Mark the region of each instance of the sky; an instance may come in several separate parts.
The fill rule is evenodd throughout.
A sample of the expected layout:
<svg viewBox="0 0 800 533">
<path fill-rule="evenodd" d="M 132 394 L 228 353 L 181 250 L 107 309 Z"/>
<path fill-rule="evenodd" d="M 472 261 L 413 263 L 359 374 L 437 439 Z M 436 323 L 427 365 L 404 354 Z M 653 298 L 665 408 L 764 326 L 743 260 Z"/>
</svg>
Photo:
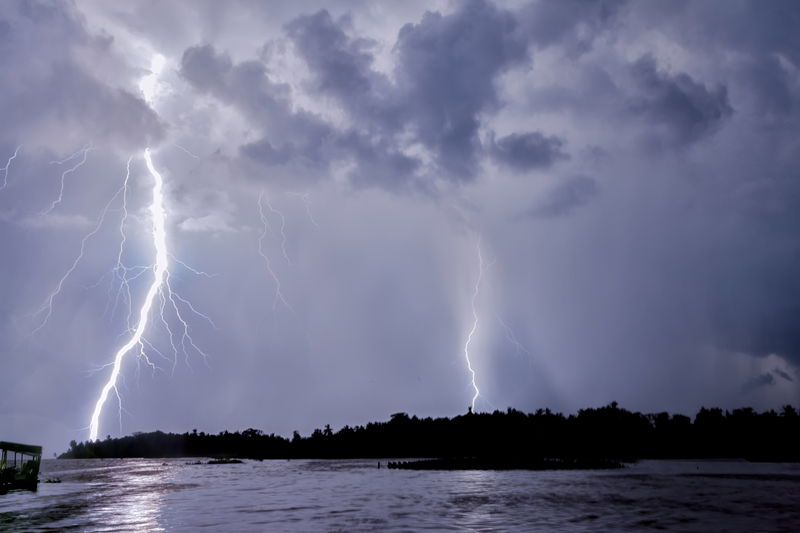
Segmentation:
<svg viewBox="0 0 800 533">
<path fill-rule="evenodd" d="M 0 2 L 0 358 L 0 424 L 2 439 L 44 444 L 47 457 L 88 436 L 89 420 L 117 350 L 130 339 L 154 276 L 153 176 L 144 164 L 145 147 L 163 178 L 170 286 L 156 296 L 142 345 L 122 359 L 120 376 L 99 417 L 100 438 L 154 430 L 215 432 L 253 427 L 283 435 L 386 419 L 399 410 L 420 416 L 452 416 L 466 412 L 474 394 L 467 355 L 479 390 L 475 411 L 549 408 L 567 413 L 616 401 L 632 411 L 693 413 L 702 406 L 771 408 L 800 403 L 800 37 L 800 4 L 792 1 L 619 2 L 615 1 L 218 1 L 12 1 Z"/>
</svg>

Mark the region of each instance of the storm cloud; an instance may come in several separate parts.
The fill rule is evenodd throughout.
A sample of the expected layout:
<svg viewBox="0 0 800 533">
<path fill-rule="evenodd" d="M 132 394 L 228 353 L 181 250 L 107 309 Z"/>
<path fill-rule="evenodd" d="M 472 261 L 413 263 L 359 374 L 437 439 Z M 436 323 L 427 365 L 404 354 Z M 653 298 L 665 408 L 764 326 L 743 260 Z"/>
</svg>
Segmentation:
<svg viewBox="0 0 800 533">
<path fill-rule="evenodd" d="M 149 226 L 151 181 L 140 155 L 147 145 L 165 181 L 172 288 L 206 318 L 182 304 L 197 350 L 173 353 L 170 332 L 159 325 L 148 334 L 150 362 L 132 357 L 124 364 L 123 411 L 109 403 L 101 421 L 102 435 L 154 429 L 219 431 L 255 427 L 284 434 L 384 418 L 395 412 L 450 416 L 464 411 L 472 395 L 463 346 L 473 322 L 472 299 L 480 270 L 472 360 L 482 392 L 476 409 L 549 407 L 565 411 L 616 401 L 630 410 L 692 412 L 701 406 L 772 408 L 800 400 L 797 375 L 800 364 L 800 242 L 800 9 L 796 2 L 460 1 L 383 3 L 353 1 L 112 3 L 88 0 L 75 2 L 13 1 L 0 4 L 0 68 L 4 73 L 0 143 L 0 238 L 5 250 L 0 270 L 0 350 L 6 371 L 0 379 L 0 420 L 9 438 L 46 443 L 50 454 L 81 438 L 111 355 L 126 335 L 147 283 L 153 249 Z M 118 285 L 118 257 L 130 268 L 130 292 Z M 49 318 L 40 328 L 42 303 L 59 287 Z M 64 180 L 63 201 L 46 213 Z"/>
<path fill-rule="evenodd" d="M 0 10 L 0 68 L 5 73 L 0 111 L 5 126 L 0 137 L 4 143 L 39 143 L 43 141 L 63 149 L 96 138 L 111 139 L 124 149 L 163 139 L 165 125 L 130 86 L 136 72 L 116 63 L 112 37 L 105 35 L 91 34 L 87 29 L 84 17 L 67 3 L 13 1 L 3 3 Z M 54 137 L 54 132 L 62 132 L 63 136 Z"/>
</svg>

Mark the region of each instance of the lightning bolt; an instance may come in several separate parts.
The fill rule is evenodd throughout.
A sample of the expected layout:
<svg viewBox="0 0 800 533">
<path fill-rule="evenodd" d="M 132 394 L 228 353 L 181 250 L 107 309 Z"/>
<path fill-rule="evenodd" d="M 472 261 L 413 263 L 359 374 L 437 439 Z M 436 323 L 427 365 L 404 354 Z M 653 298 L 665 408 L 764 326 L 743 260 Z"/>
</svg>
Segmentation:
<svg viewBox="0 0 800 533">
<path fill-rule="evenodd" d="M 479 319 L 477 311 L 476 302 L 479 292 L 483 276 L 484 263 L 481 249 L 480 236 L 477 241 L 478 268 L 479 266 L 478 274 L 471 301 L 471 307 L 473 319 L 473 324 L 471 329 L 468 334 L 464 347 L 464 354 L 468 370 L 471 376 L 471 385 L 474 391 L 474 394 L 471 401 L 471 410 L 474 411 L 476 401 L 480 395 L 480 391 L 476 383 L 476 373 L 472 366 L 469 353 L 470 345 L 478 327 Z"/>
<path fill-rule="evenodd" d="M 51 164 L 56 164 L 60 165 L 77 158 L 82 154 L 82 158 L 73 166 L 61 173 L 59 194 L 56 200 L 52 202 L 49 208 L 42 212 L 43 215 L 48 214 L 54 210 L 56 206 L 60 204 L 63 200 L 66 176 L 72 173 L 85 164 L 87 159 L 88 152 L 92 150 L 92 146 L 91 143 L 64 159 L 59 161 L 52 161 Z"/>
<path fill-rule="evenodd" d="M 155 366 L 146 355 L 146 348 L 166 358 L 145 336 L 157 296 L 161 299 L 158 308 L 158 315 L 162 324 L 167 331 L 173 352 L 173 364 L 177 365 L 178 345 L 188 360 L 189 347 L 207 359 L 207 354 L 196 345 L 189 332 L 189 325 L 181 311 L 181 306 L 210 323 L 213 327 L 217 328 L 210 318 L 197 310 L 189 301 L 183 298 L 173 290 L 170 284 L 169 257 L 166 234 L 166 213 L 164 203 L 164 186 L 162 177 L 153 164 L 149 148 L 144 150 L 144 159 L 148 170 L 154 181 L 150 211 L 152 219 L 152 231 L 155 254 L 155 263 L 149 267 L 125 267 L 122 262 L 125 239 L 124 228 L 128 210 L 123 206 L 123 217 L 120 225 L 121 241 L 115 271 L 120 280 L 120 290 L 125 290 L 130 309 L 130 293 L 129 282 L 147 271 L 153 272 L 153 278 L 139 311 L 138 321 L 135 329 L 129 328 L 130 338 L 116 353 L 112 362 L 105 366 L 111 367 L 111 374 L 101 390 L 91 417 L 89 428 L 91 441 L 97 439 L 100 415 L 109 395 L 113 391 L 119 403 L 121 417 L 122 411 L 122 403 L 117 385 L 125 356 L 137 348 L 136 355 L 155 370 Z M 180 341 L 175 340 L 177 335 L 169 325 L 167 318 L 168 303 L 173 315 L 180 324 Z M 122 191 L 125 203 L 130 166 L 130 159 L 128 159 L 128 172 Z M 128 277 L 128 271 L 138 272 L 132 277 Z M 205 273 L 191 269 L 194 273 L 201 274 Z M 127 322 L 130 324 L 130 313 Z"/>
<path fill-rule="evenodd" d="M 53 312 L 54 303 L 68 280 L 78 267 L 85 254 L 88 242 L 100 231 L 114 202 L 122 196 L 122 214 L 119 225 L 120 241 L 115 265 L 111 271 L 112 279 L 109 288 L 109 301 L 106 310 L 110 307 L 114 288 L 117 283 L 116 296 L 111 312 L 112 317 L 121 299 L 127 302 L 128 312 L 126 320 L 129 339 L 116 353 L 113 361 L 100 368 L 112 367 L 111 374 L 101 391 L 93 412 L 89 427 L 91 440 L 97 439 L 100 413 L 112 390 L 119 403 L 120 421 L 124 410 L 117 382 L 123 378 L 120 373 L 124 357 L 136 348 L 137 361 L 143 361 L 154 370 L 158 369 L 148 356 L 147 351 L 154 352 L 164 359 L 173 362 L 173 372 L 177 364 L 179 354 L 183 352 L 188 366 L 189 353 L 192 349 L 207 360 L 208 356 L 194 341 L 190 334 L 190 327 L 183 315 L 188 312 L 204 320 L 217 329 L 211 318 L 197 310 L 192 303 L 175 292 L 170 283 L 169 258 L 166 235 L 166 213 L 164 203 L 163 178 L 155 168 L 148 148 L 144 152 L 144 159 L 148 170 L 154 181 L 152 201 L 150 207 L 153 240 L 155 251 L 155 262 L 148 266 L 125 266 L 123 258 L 127 237 L 125 229 L 128 218 L 128 195 L 133 155 L 127 161 L 124 182 L 102 209 L 92 230 L 82 238 L 79 251 L 67 270 L 39 309 L 33 313 L 34 318 L 42 315 L 42 319 L 31 335 L 42 329 L 47 323 Z M 160 299 L 158 317 L 168 336 L 173 355 L 172 360 L 166 356 L 144 336 L 157 295 Z M 131 326 L 133 313 L 130 283 L 149 272 L 153 272 L 153 279 L 140 309 L 136 328 Z M 180 265 L 198 276 L 212 276 L 173 258 Z M 60 164 L 86 154 L 85 147 L 82 152 L 77 152 L 64 160 L 55 162 Z M 179 329 L 174 331 L 169 322 L 168 317 L 173 317 L 179 322 Z M 93 287 L 103 281 L 103 276 Z"/>
<path fill-rule="evenodd" d="M 269 221 L 264 212 L 263 203 L 264 192 L 259 193 L 258 206 L 259 214 L 263 227 L 258 242 L 258 249 L 259 253 L 264 260 L 266 268 L 275 285 L 275 294 L 273 302 L 273 310 L 275 310 L 279 300 L 288 309 L 292 311 L 291 307 L 287 302 L 282 292 L 280 280 L 272 267 L 268 254 L 264 251 L 264 239 L 268 232 L 272 232 Z"/>
<path fill-rule="evenodd" d="M 165 213 L 163 202 L 163 179 L 153 165 L 148 147 L 144 152 L 144 156 L 147 167 L 154 180 L 153 199 L 150 209 L 153 223 L 153 233 L 156 256 L 155 264 L 153 268 L 153 281 L 147 293 L 139 315 L 139 322 L 130 339 L 117 352 L 114 358 L 111 375 L 102 389 L 91 418 L 90 427 L 90 440 L 97 440 L 99 424 L 99 416 L 112 388 L 119 398 L 119 394 L 116 385 L 124 356 L 139 344 L 141 349 L 142 340 L 148 321 L 153 302 L 157 294 L 161 291 L 168 273 L 168 259 L 166 238 Z"/>
<path fill-rule="evenodd" d="M 0 186 L 0 191 L 6 188 L 8 183 L 7 183 L 9 168 L 10 170 L 11 163 L 17 156 L 19 152 L 23 145 L 19 145 L 15 150 L 13 155 L 8 159 L 6 165 L 0 169 L 3 173 L 3 182 Z"/>
</svg>

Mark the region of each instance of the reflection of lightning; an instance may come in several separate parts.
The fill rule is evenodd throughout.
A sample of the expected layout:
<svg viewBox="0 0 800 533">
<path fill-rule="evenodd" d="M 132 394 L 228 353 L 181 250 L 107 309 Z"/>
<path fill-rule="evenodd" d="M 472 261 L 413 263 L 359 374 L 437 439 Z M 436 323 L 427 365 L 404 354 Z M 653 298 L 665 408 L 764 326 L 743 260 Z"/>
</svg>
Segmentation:
<svg viewBox="0 0 800 533">
<path fill-rule="evenodd" d="M 6 165 L 0 169 L 3 173 L 3 182 L 0 186 L 0 190 L 4 190 L 7 186 L 7 182 L 8 174 L 11 163 L 17 156 L 19 151 L 22 147 L 20 144 L 15 150 L 14 154 L 8 159 Z"/>
<path fill-rule="evenodd" d="M 82 154 L 82 159 L 72 167 L 66 170 L 61 174 L 59 195 L 57 199 L 52 202 L 49 208 L 45 210 L 42 214 L 49 214 L 56 206 L 62 202 L 64 192 L 66 176 L 79 168 L 85 164 L 87 158 L 88 152 L 92 150 L 91 143 L 63 160 L 50 162 L 53 164 L 62 164 L 78 157 L 79 154 Z"/>
<path fill-rule="evenodd" d="M 268 255 L 264 250 L 264 239 L 268 231 L 271 231 L 271 227 L 263 209 L 263 191 L 259 194 L 258 204 L 259 214 L 263 225 L 263 229 L 259 237 L 258 246 L 259 253 L 265 262 L 266 268 L 272 279 L 275 285 L 275 295 L 273 303 L 273 311 L 276 307 L 279 300 L 283 304 L 290 310 L 292 309 L 287 302 L 282 293 L 280 280 L 273 269 Z"/>
<path fill-rule="evenodd" d="M 121 399 L 117 385 L 123 361 L 126 355 L 136 348 L 137 355 L 153 368 L 156 367 L 148 358 L 145 352 L 146 347 L 163 356 L 144 336 L 156 296 L 160 296 L 159 317 L 168 334 L 174 357 L 173 361 L 177 365 L 178 343 L 187 359 L 189 346 L 204 357 L 208 356 L 194 342 L 189 333 L 189 326 L 180 311 L 179 303 L 196 315 L 204 319 L 214 326 L 210 318 L 196 310 L 189 301 L 181 297 L 171 289 L 168 265 L 169 257 L 166 238 L 166 214 L 164 205 L 163 178 L 155 168 L 148 148 L 144 152 L 144 158 L 148 169 L 154 180 L 153 199 L 150 208 L 153 226 L 152 230 L 155 253 L 155 263 L 146 269 L 153 272 L 153 279 L 140 309 L 136 328 L 131 330 L 131 338 L 116 352 L 113 362 L 108 364 L 112 369 L 111 374 L 102 389 L 95 406 L 90 423 L 90 440 L 97 440 L 100 414 L 109 394 L 113 390 L 119 402 L 121 416 L 122 410 Z M 122 253 L 125 241 L 124 222 L 128 211 L 124 208 L 123 220 L 120 226 L 122 240 L 115 270 L 120 279 L 121 286 L 126 290 L 130 309 L 130 291 L 128 285 L 131 280 L 140 275 L 145 269 L 129 279 L 127 271 L 134 270 L 122 266 Z M 180 342 L 176 342 L 176 335 L 169 325 L 165 314 L 168 300 L 173 314 L 180 323 Z"/>
<path fill-rule="evenodd" d="M 474 390 L 474 394 L 471 401 L 471 410 L 474 410 L 476 400 L 480 395 L 480 391 L 476 383 L 476 373 L 472 366 L 470 358 L 469 350 L 473 337 L 477 330 L 479 320 L 476 307 L 476 301 L 478 296 L 483 274 L 484 263 L 479 238 L 477 244 L 477 250 L 479 262 L 479 267 L 478 276 L 471 301 L 471 306 L 473 318 L 473 324 L 465 343 L 464 350 L 465 357 L 468 369 L 471 375 L 471 384 Z"/>
</svg>

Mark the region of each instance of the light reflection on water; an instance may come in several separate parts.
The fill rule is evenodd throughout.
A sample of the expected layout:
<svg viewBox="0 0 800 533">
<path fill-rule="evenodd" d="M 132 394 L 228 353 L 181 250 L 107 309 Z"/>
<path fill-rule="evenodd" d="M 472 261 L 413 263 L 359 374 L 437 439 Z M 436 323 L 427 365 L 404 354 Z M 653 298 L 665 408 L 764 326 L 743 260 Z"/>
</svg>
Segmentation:
<svg viewBox="0 0 800 533">
<path fill-rule="evenodd" d="M 41 479 L 60 477 L 62 484 L 41 483 L 38 492 L 14 492 L 0 496 L 0 531 L 134 531 L 138 532 L 205 531 L 588 531 L 639 531 L 662 529 L 673 531 L 800 531 L 800 465 L 755 464 L 740 462 L 685 462 L 645 461 L 620 471 L 574 471 L 570 472 L 486 471 L 437 472 L 377 469 L 377 460 L 333 461 L 254 461 L 225 465 L 194 465 L 192 460 L 134 460 L 44 460 Z"/>
</svg>

